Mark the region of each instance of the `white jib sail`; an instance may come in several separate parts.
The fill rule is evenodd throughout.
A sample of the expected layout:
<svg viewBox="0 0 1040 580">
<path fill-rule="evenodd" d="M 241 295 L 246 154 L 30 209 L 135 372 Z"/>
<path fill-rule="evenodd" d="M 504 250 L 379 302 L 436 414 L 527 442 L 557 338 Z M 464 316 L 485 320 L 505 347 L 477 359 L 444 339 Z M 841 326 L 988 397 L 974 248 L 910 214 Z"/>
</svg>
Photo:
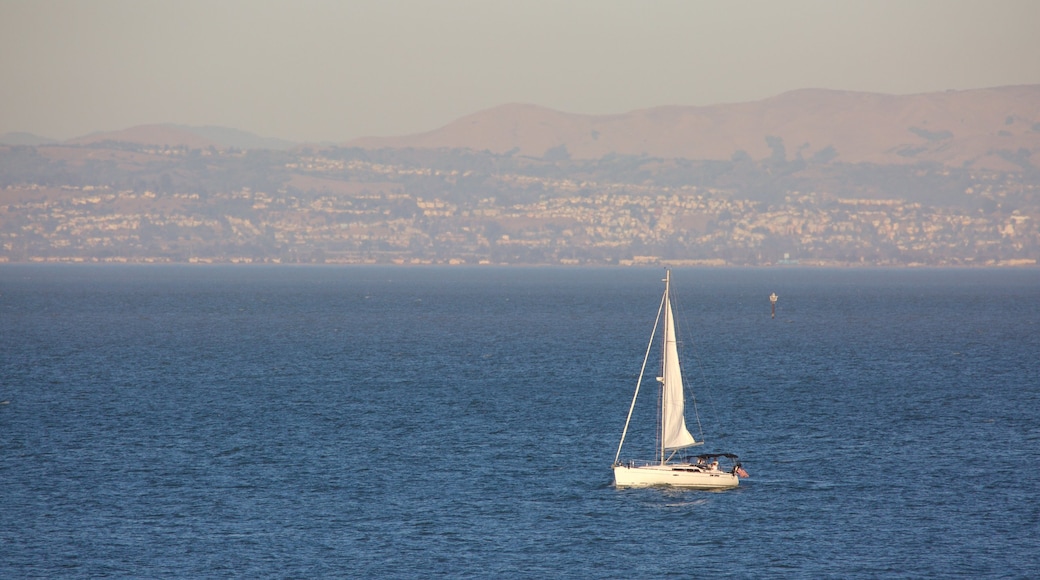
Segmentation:
<svg viewBox="0 0 1040 580">
<path fill-rule="evenodd" d="M 668 450 L 674 450 L 690 446 L 696 443 L 685 424 L 683 382 L 680 366 L 670 299 L 666 299 L 666 320 L 664 357 L 662 379 L 663 386 L 662 399 L 662 446 Z"/>
</svg>

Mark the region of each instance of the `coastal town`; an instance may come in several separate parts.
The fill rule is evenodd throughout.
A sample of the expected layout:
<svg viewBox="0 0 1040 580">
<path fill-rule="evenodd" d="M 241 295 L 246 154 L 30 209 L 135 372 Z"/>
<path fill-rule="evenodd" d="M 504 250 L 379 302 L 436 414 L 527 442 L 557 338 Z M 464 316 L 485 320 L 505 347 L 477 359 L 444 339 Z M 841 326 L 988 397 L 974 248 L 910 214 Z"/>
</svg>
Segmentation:
<svg viewBox="0 0 1040 580">
<path fill-rule="evenodd" d="M 166 178 L 133 186 L 105 183 L 8 183 L 0 189 L 0 262 L 165 263 L 262 263 L 505 265 L 517 264 L 602 265 L 661 264 L 699 266 L 1035 266 L 1040 255 L 1040 185 L 1013 174 L 973 175 L 954 203 L 926 203 L 909 196 L 858 195 L 852 188 L 785 189 L 764 200 L 738 188 L 662 182 L 651 178 L 611 180 L 599 175 L 538 171 L 375 161 L 306 151 L 277 158 L 278 179 L 271 183 L 195 189 Z M 224 154 L 173 150 L 167 156 Z"/>
</svg>

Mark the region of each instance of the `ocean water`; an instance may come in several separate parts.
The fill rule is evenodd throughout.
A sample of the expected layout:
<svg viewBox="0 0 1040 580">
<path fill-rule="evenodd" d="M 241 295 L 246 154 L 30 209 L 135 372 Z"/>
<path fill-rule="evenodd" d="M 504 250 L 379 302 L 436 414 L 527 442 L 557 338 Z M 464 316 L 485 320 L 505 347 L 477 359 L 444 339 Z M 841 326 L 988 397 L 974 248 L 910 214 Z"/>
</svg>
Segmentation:
<svg viewBox="0 0 1040 580">
<path fill-rule="evenodd" d="M 1037 577 L 1040 562 L 1040 270 L 937 270 L 681 269 L 673 272 L 688 376 L 700 419 L 688 418 L 691 430 L 708 438 L 703 450 L 738 453 L 749 475 L 735 491 L 615 490 L 610 470 L 662 290 L 659 269 L 453 268 L 129 267 L 0 265 L 0 578 L 113 577 L 649 578 L 717 574 L 739 577 Z M 648 458 L 652 453 L 654 396 L 642 395 L 622 458 Z M 779 294 L 776 319 L 769 317 L 769 293 Z"/>
</svg>

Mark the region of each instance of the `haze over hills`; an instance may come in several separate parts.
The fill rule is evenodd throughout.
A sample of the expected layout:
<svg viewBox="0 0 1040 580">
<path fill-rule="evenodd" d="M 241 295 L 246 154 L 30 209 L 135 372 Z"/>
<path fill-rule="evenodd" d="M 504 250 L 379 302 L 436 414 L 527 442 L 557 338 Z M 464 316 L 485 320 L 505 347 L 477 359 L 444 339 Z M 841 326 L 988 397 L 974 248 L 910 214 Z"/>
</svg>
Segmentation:
<svg viewBox="0 0 1040 580">
<path fill-rule="evenodd" d="M 56 140 L 24 132 L 14 132 L 0 135 L 0 145 L 28 145 L 32 146 L 50 144 L 81 145 L 93 145 L 109 142 L 178 147 L 186 147 L 200 149 L 212 147 L 218 148 L 286 150 L 298 145 L 291 141 L 276 138 L 262 137 L 249 132 L 236 129 L 213 126 L 193 126 L 170 124 L 148 124 L 115 131 L 101 131 L 63 141 Z"/>
<path fill-rule="evenodd" d="M 18 144 L 0 145 L 0 263 L 46 261 L 469 264 L 694 264 L 715 265 L 1036 266 L 1040 261 L 1040 93 L 1039 85 L 903 96 L 816 90 L 796 91 L 758 102 L 706 107 L 660 107 L 616 115 L 574 115 L 531 105 L 506 105 L 465 117 L 434 131 L 413 136 L 363 139 L 340 145 L 296 145 L 225 128 L 151 124 L 54 143 L 15 134 Z"/>
<path fill-rule="evenodd" d="M 757 160 L 776 156 L 844 162 L 904 165 L 925 162 L 993 170 L 1014 170 L 1040 149 L 1040 84 L 901 96 L 816 89 L 798 90 L 760 101 L 706 106 L 664 106 L 615 115 L 586 115 L 565 113 L 533 105 L 510 104 L 475 113 L 428 133 L 397 137 L 371 137 L 350 141 L 345 145 L 366 148 L 457 148 L 540 157 L 558 155 L 578 159 L 597 159 L 610 154 L 698 160 L 728 160 L 745 155 Z"/>
<path fill-rule="evenodd" d="M 33 146 L 56 143 L 56 140 L 25 132 L 10 132 L 0 135 L 0 145 L 25 146 Z"/>
<path fill-rule="evenodd" d="M 797 90 L 759 101 L 705 106 L 663 106 L 611 115 L 588 115 L 562 112 L 532 104 L 507 104 L 468 115 L 433 131 L 405 136 L 360 138 L 345 142 L 343 146 L 370 149 L 461 149 L 553 159 L 598 159 L 612 155 L 698 160 L 772 159 L 891 165 L 931 163 L 952 167 L 1007 171 L 1039 166 L 1031 157 L 1040 151 L 1040 84 L 907 95 L 896 95 L 815 89 Z M 224 127 L 151 124 L 119 130 L 98 132 L 61 142 L 27 133 L 0 134 L 0 144 L 33 146 L 50 144 L 89 145 L 111 142 L 195 148 L 218 148 L 287 150 L 302 144 Z"/>
</svg>

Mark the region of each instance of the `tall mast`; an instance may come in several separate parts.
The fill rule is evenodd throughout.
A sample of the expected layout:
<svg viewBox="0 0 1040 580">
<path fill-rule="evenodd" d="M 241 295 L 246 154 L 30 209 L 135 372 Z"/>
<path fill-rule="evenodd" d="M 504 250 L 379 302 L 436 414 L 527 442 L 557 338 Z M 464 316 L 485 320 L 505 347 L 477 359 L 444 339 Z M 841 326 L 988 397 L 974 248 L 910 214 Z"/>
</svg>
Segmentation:
<svg viewBox="0 0 1040 580">
<path fill-rule="evenodd" d="M 666 410 L 664 404 L 664 389 L 667 382 L 667 368 L 666 359 L 667 343 L 670 329 L 669 324 L 671 318 L 670 314 L 671 310 L 670 303 L 670 269 L 666 269 L 665 286 L 664 299 L 664 329 L 662 345 L 661 376 L 661 393 L 660 397 L 661 403 L 660 432 L 659 436 L 660 446 L 660 459 L 662 466 L 665 462 L 666 453 L 665 446 L 665 416 Z"/>
</svg>

